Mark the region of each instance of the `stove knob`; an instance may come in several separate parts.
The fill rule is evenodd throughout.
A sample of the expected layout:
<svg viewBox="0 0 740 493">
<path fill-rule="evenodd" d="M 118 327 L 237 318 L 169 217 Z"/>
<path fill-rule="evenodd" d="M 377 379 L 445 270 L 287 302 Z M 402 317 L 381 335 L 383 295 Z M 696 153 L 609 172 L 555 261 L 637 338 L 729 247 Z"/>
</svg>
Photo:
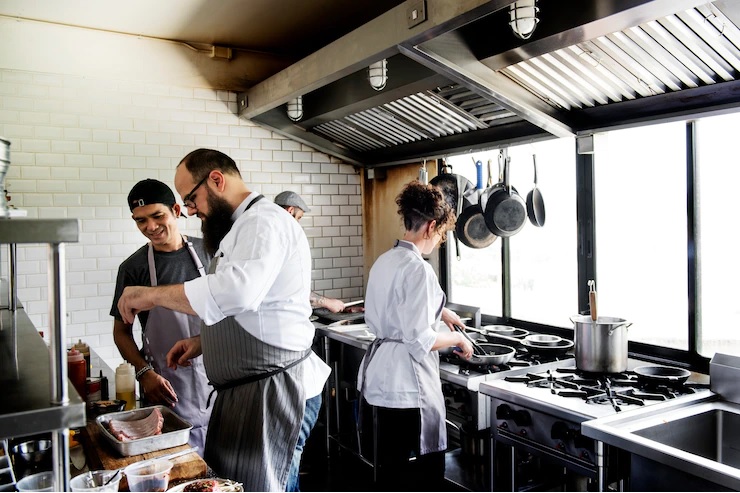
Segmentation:
<svg viewBox="0 0 740 493">
<path fill-rule="evenodd" d="M 566 449 L 566 444 L 561 441 L 562 442 L 558 442 L 556 446 L 557 449 L 563 451 Z"/>
<path fill-rule="evenodd" d="M 508 404 L 500 404 L 496 410 L 496 415 L 497 419 L 509 420 L 509 419 L 513 420 L 516 425 L 521 426 L 528 426 L 532 424 L 532 420 L 528 411 L 524 410 L 513 410 Z"/>
<path fill-rule="evenodd" d="M 554 440 L 559 440 L 566 441 L 575 437 L 577 433 L 577 431 L 570 429 L 566 423 L 559 421 L 553 424 L 551 430 L 551 438 Z"/>
<path fill-rule="evenodd" d="M 590 460 L 590 455 L 588 452 L 588 451 L 583 450 L 580 455 L 582 459 L 587 460 L 587 461 Z"/>
<path fill-rule="evenodd" d="M 496 411 L 496 415 L 497 419 L 510 419 L 512 416 L 513 411 L 512 411 L 511 407 L 506 404 L 502 404 L 497 407 Z"/>
<path fill-rule="evenodd" d="M 585 437 L 579 432 L 578 432 L 575 437 L 574 443 L 577 448 L 588 449 L 586 450 L 594 448 L 594 443 L 592 439 Z M 588 453 L 585 450 L 584 453 Z"/>
<path fill-rule="evenodd" d="M 515 423 L 519 426 L 528 426 L 532 424 L 531 414 L 524 410 L 514 411 L 512 417 Z"/>
</svg>

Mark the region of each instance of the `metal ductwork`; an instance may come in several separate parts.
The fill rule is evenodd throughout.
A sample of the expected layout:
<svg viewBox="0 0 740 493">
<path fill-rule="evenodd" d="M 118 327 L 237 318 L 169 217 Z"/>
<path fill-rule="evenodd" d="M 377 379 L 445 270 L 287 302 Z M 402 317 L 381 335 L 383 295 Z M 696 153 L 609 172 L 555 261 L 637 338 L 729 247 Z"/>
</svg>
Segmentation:
<svg viewBox="0 0 740 493">
<path fill-rule="evenodd" d="M 509 26 L 509 0 L 410 0 L 239 95 L 240 115 L 347 162 L 367 167 L 384 166 L 461 152 L 586 133 L 607 129 L 731 110 L 740 106 L 740 2 L 731 0 L 708 3 L 694 0 L 570 0 L 567 5 L 557 0 L 538 0 L 539 21 L 533 34 L 527 41 L 514 36 Z M 370 87 L 366 67 L 380 59 L 387 59 L 388 81 L 381 92 Z M 286 116 L 285 102 L 302 95 L 304 115 L 297 123 Z"/>
</svg>

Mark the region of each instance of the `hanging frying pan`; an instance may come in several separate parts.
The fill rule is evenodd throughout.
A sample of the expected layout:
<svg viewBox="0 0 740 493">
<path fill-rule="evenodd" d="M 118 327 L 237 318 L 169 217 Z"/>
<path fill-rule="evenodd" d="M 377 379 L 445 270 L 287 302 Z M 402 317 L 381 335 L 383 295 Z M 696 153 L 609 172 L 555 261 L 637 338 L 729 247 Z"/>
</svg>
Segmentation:
<svg viewBox="0 0 740 493">
<path fill-rule="evenodd" d="M 641 379 L 649 383 L 666 385 L 667 384 L 682 384 L 690 377 L 691 373 L 689 370 L 674 367 L 646 365 L 634 368 L 634 373 Z"/>
<path fill-rule="evenodd" d="M 429 183 L 440 188 L 447 202 L 450 206 L 458 215 L 466 206 L 472 204 L 467 198 L 470 194 L 475 192 L 475 187 L 466 177 L 452 173 L 452 166 L 445 164 L 440 174 L 431 179 Z M 462 189 L 462 193 L 457 192 Z"/>
<path fill-rule="evenodd" d="M 544 200 L 540 191 L 537 186 L 537 175 L 536 158 L 533 153 L 534 181 L 534 187 L 528 194 L 526 202 L 527 206 L 527 214 L 531 223 L 536 227 L 540 227 L 544 226 L 546 217 L 545 212 Z"/>
<path fill-rule="evenodd" d="M 483 216 L 482 210 L 476 199 L 475 202 L 463 209 L 457 219 L 456 226 L 456 230 L 457 236 L 462 243 L 468 247 L 477 249 L 484 248 L 491 245 L 495 241 L 496 237 L 487 227 Z M 482 179 L 482 164 L 479 160 L 475 162 L 477 170 L 477 181 L 476 190 L 479 194 L 483 192 Z"/>
<path fill-rule="evenodd" d="M 508 178 L 509 158 L 499 153 L 499 169 L 503 164 L 503 179 L 485 199 L 485 207 L 481 204 L 486 225 L 493 234 L 502 237 L 509 237 L 519 232 L 524 226 L 526 219 L 526 204 L 514 187 L 510 187 Z"/>
<path fill-rule="evenodd" d="M 465 177 L 452 173 L 452 166 L 445 163 L 442 168 L 441 173 L 432 179 L 429 183 L 440 188 L 447 202 L 456 214 L 459 217 L 465 205 L 471 205 L 470 201 L 465 197 L 476 190 L 473 184 Z M 452 230 L 454 240 L 455 240 L 457 259 L 460 260 L 459 238 L 456 230 Z"/>
</svg>

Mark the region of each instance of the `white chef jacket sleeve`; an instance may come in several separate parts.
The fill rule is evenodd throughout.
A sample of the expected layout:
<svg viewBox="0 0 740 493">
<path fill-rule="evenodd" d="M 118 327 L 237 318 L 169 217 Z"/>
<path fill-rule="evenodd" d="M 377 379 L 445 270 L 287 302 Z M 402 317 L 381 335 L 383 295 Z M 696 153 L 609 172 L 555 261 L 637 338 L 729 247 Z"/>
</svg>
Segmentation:
<svg viewBox="0 0 740 493">
<path fill-rule="evenodd" d="M 432 328 L 434 314 L 437 310 L 432 306 L 434 302 L 434 291 L 423 264 L 417 266 L 403 277 L 404 281 L 399 292 L 401 299 L 398 305 L 399 309 L 397 314 L 402 328 L 404 345 L 413 359 L 419 362 L 429 353 L 436 340 L 437 332 Z M 436 278 L 431 281 L 436 283 Z"/>
<path fill-rule="evenodd" d="M 212 325 L 228 316 L 233 316 L 246 311 L 256 311 L 265 297 L 278 275 L 288 249 L 285 244 L 287 238 L 279 224 L 268 225 L 266 220 L 259 216 L 251 216 L 242 223 L 238 220 L 221 245 L 224 256 L 219 259 L 218 267 L 215 273 L 185 283 L 185 292 L 192 307 L 206 325 Z"/>
</svg>

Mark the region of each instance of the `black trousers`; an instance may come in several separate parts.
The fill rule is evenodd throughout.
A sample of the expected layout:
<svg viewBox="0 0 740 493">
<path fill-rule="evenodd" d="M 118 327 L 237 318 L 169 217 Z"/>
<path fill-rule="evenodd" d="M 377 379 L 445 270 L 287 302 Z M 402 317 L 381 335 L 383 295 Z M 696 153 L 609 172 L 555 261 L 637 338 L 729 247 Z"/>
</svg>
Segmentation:
<svg viewBox="0 0 740 493">
<path fill-rule="evenodd" d="M 405 409 L 386 408 L 370 406 L 364 401 L 363 418 L 363 455 L 369 459 L 373 460 L 372 442 L 377 439 L 376 488 L 381 491 L 441 491 L 446 489 L 444 480 L 445 466 L 444 451 L 420 455 L 420 441 L 421 417 L 419 408 Z M 373 433 L 373 420 L 377 425 Z"/>
</svg>

